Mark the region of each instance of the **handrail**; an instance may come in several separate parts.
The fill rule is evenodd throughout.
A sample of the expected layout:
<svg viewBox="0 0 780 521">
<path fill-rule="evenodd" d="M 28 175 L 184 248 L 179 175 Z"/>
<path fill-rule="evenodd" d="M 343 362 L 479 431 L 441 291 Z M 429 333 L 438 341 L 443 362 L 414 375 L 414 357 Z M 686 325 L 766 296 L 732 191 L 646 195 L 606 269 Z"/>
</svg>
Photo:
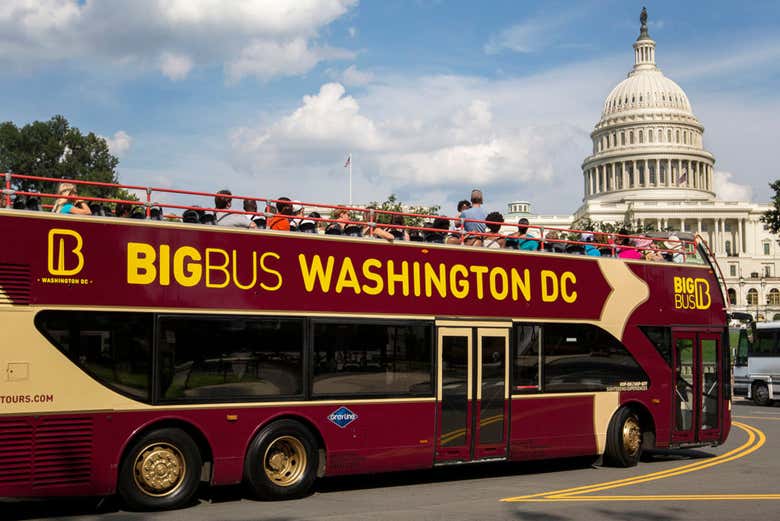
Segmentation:
<svg viewBox="0 0 780 521">
<path fill-rule="evenodd" d="M 230 208 L 218 209 L 214 207 L 179 204 L 169 201 L 156 201 L 153 195 L 164 198 L 165 195 L 205 197 L 212 198 L 224 196 L 218 193 L 149 186 L 134 185 L 27 175 L 8 172 L 4 174 L 5 184 L 0 201 L 4 202 L 7 207 L 11 207 L 11 196 L 37 197 L 42 198 L 78 200 L 104 204 L 126 204 L 136 207 L 143 207 L 146 219 L 150 218 L 153 207 L 162 209 L 218 213 L 229 213 L 268 218 L 274 215 L 293 221 L 306 220 L 324 224 L 338 222 L 344 225 L 355 225 L 368 228 L 395 229 L 407 231 L 438 233 L 454 239 L 462 245 L 470 237 L 482 239 L 493 237 L 512 238 L 520 235 L 482 231 L 465 231 L 466 223 L 487 224 L 496 224 L 485 220 L 439 215 L 430 215 L 351 206 L 238 195 L 229 195 L 230 199 L 255 201 L 263 206 L 256 211 Z M 686 245 L 695 247 L 696 240 L 676 239 L 680 246 L 672 249 L 658 247 L 654 242 L 671 240 L 667 238 L 651 238 L 651 244 L 643 247 L 628 244 L 622 245 L 616 244 L 624 239 L 649 238 L 641 236 L 535 225 L 531 224 L 501 223 L 502 227 L 511 226 L 522 226 L 539 234 L 525 238 L 539 242 L 540 250 L 550 243 L 584 246 L 589 245 L 599 249 L 609 249 L 613 256 L 620 250 L 654 251 L 674 255 L 682 255 L 684 262 L 692 253 Z M 63 196 L 53 193 L 18 190 L 13 189 L 13 179 L 47 183 L 58 183 L 65 182 L 81 185 L 139 191 L 145 194 L 145 201 L 80 195 L 72 196 Z M 446 219 L 450 224 L 447 229 L 376 222 L 379 215 L 423 219 L 426 223 L 434 219 Z M 277 214 L 270 210 L 272 205 L 280 203 L 310 209 L 327 210 L 332 213 L 329 217 L 311 217 L 303 215 Z M 346 219 L 333 219 L 332 210 L 346 210 L 350 218 Z M 577 238 L 550 237 L 550 232 L 569 235 L 577 234 Z M 595 241 L 583 241 L 579 239 L 583 233 L 591 234 Z M 168 213 L 163 216 L 169 219 L 181 219 L 182 216 Z M 352 217 L 363 216 L 362 220 Z"/>
</svg>

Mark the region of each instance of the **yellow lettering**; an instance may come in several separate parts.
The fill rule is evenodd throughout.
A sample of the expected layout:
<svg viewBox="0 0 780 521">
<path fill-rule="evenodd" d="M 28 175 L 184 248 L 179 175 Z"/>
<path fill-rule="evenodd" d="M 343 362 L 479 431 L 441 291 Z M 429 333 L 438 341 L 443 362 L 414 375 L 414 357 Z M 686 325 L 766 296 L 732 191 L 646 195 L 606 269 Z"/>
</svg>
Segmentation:
<svg viewBox="0 0 780 521">
<path fill-rule="evenodd" d="M 342 262 L 335 288 L 336 293 L 341 293 L 344 288 L 351 288 L 355 294 L 360 294 L 360 287 L 352 261 L 349 257 L 345 257 Z"/>
<path fill-rule="evenodd" d="M 362 288 L 365 293 L 369 295 L 378 295 L 384 290 L 384 282 L 381 274 L 371 271 L 371 268 L 382 268 L 382 262 L 376 259 L 367 259 L 362 266 L 362 272 L 364 277 L 375 283 L 371 286 L 364 284 Z"/>
<path fill-rule="evenodd" d="M 227 268 L 229 264 L 229 256 L 227 252 L 221 249 L 215 248 L 206 248 L 206 286 L 212 288 L 223 288 L 229 285 L 230 279 L 230 274 Z M 211 271 L 221 271 L 224 275 L 224 282 L 218 283 L 213 283 L 211 277 Z M 217 265 L 212 262 L 212 254 L 217 254 L 223 256 L 224 263 Z"/>
<path fill-rule="evenodd" d="M 503 268 L 495 267 L 490 272 L 489 280 L 491 296 L 497 300 L 503 300 L 507 297 L 509 289 L 508 284 L 508 277 L 506 272 Z M 500 279 L 500 289 L 498 284 L 496 279 Z"/>
<path fill-rule="evenodd" d="M 260 261 L 261 268 L 266 274 L 273 275 L 277 278 L 277 282 L 275 286 L 271 286 L 261 282 L 260 285 L 261 288 L 267 291 L 276 291 L 281 287 L 282 283 L 282 276 L 280 272 L 271 268 L 266 265 L 265 261 L 267 257 L 272 257 L 279 261 L 280 256 L 273 252 L 266 252 L 261 256 Z M 329 280 L 330 276 L 329 274 L 328 279 Z M 332 265 L 331 270 L 332 272 Z"/>
<path fill-rule="evenodd" d="M 477 298 L 481 300 L 484 296 L 484 291 L 483 278 L 484 274 L 488 272 L 488 268 L 485 266 L 476 266 L 472 265 L 469 269 L 473 273 L 475 274 L 477 288 L 476 293 Z"/>
<path fill-rule="evenodd" d="M 571 290 L 570 291 L 568 283 L 571 282 L 572 286 L 576 283 L 576 278 L 574 272 L 566 271 L 561 277 L 561 295 L 564 301 L 568 303 L 574 303 L 577 298 L 577 291 Z"/>
<path fill-rule="evenodd" d="M 679 277 L 675 276 L 673 280 L 674 280 L 674 293 L 681 293 L 683 288 L 682 281 L 681 277 Z"/>
<path fill-rule="evenodd" d="M 334 258 L 328 255 L 326 266 L 324 269 L 319 255 L 313 255 L 311 268 L 309 268 L 305 254 L 299 254 L 299 262 L 304 283 L 307 292 L 312 292 L 316 282 L 319 282 L 321 291 L 325 293 L 329 291 L 334 265 Z"/>
<path fill-rule="evenodd" d="M 202 258 L 200 252 L 195 248 L 188 246 L 183 246 L 174 251 L 173 270 L 174 278 L 181 286 L 190 287 L 197 285 L 200 281 L 202 276 L 202 267 L 199 263 Z M 187 258 L 191 259 L 193 262 L 185 264 Z"/>
<path fill-rule="evenodd" d="M 161 244 L 159 248 L 159 283 L 163 286 L 170 286 L 170 245 Z"/>
<path fill-rule="evenodd" d="M 413 272 L 412 277 L 413 289 L 413 293 L 415 297 L 419 297 L 421 294 L 420 266 L 420 264 L 417 260 L 412 263 Z"/>
<path fill-rule="evenodd" d="M 84 263 L 84 256 L 82 252 L 83 240 L 80 234 L 72 230 L 52 228 L 48 234 L 48 270 L 51 275 L 70 276 L 77 274 L 83 269 Z M 76 244 L 69 252 L 77 257 L 77 262 L 75 267 L 71 269 L 66 269 L 65 254 L 65 241 L 64 236 L 75 238 Z M 55 267 L 54 258 L 54 251 L 57 250 L 57 262 Z M 59 247 L 55 248 L 55 237 L 59 237 L 58 246 Z"/>
<path fill-rule="evenodd" d="M 232 249 L 232 271 L 234 283 L 239 289 L 248 290 L 255 286 L 257 281 L 257 254 L 254 250 L 252 253 L 252 279 L 250 283 L 244 285 L 239 281 L 238 272 L 237 251 Z"/>
<path fill-rule="evenodd" d="M 446 272 L 444 263 L 439 263 L 438 268 L 438 275 L 430 263 L 426 262 L 424 266 L 425 278 L 425 293 L 426 297 L 431 297 L 433 293 L 433 287 L 435 287 L 441 298 L 446 298 L 447 294 L 446 285 Z"/>
<path fill-rule="evenodd" d="M 140 284 L 147 285 L 153 283 L 157 276 L 157 271 L 154 264 L 156 259 L 156 252 L 153 246 L 145 243 L 128 242 L 127 247 L 127 280 L 128 284 Z"/>
<path fill-rule="evenodd" d="M 542 294 L 542 300 L 545 302 L 554 302 L 558 297 L 558 280 L 555 272 L 548 270 L 541 270 Z"/>
<path fill-rule="evenodd" d="M 512 300 L 517 301 L 519 297 L 518 290 L 527 302 L 531 301 L 530 270 L 526 268 L 523 271 L 522 278 L 516 269 L 512 268 L 510 273 L 511 277 Z"/>
<path fill-rule="evenodd" d="M 464 299 L 468 295 L 469 289 L 468 274 L 468 270 L 464 265 L 456 264 L 450 269 L 450 290 L 453 296 L 460 299 Z M 462 276 L 459 280 L 458 275 Z"/>
<path fill-rule="evenodd" d="M 695 279 L 696 289 L 696 307 L 703 310 L 709 308 L 711 304 L 711 298 L 709 288 L 709 284 L 707 280 L 700 278 Z"/>
<path fill-rule="evenodd" d="M 687 277 L 685 279 L 685 287 L 686 293 L 694 293 L 695 289 L 694 279 Z"/>
<path fill-rule="evenodd" d="M 399 274 L 394 271 L 394 260 L 387 260 L 387 276 L 388 294 L 392 297 L 395 293 L 395 284 L 399 282 L 401 283 L 402 294 L 405 296 L 409 295 L 409 279 L 408 261 L 401 261 L 401 270 Z"/>
</svg>

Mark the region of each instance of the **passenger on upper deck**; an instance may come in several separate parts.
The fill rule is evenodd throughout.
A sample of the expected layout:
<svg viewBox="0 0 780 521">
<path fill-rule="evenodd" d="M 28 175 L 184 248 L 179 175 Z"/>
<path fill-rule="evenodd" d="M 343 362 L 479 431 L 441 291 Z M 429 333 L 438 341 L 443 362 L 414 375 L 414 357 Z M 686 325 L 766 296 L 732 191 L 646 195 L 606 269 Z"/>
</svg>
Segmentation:
<svg viewBox="0 0 780 521">
<path fill-rule="evenodd" d="M 222 226 L 246 228 L 256 228 L 255 223 L 251 221 L 248 215 L 235 213 L 224 213 L 217 219 L 215 224 Z M 215 208 L 218 210 L 226 210 L 231 208 L 232 204 L 231 190 L 224 189 L 219 191 L 215 197 Z"/>
<path fill-rule="evenodd" d="M 684 263 L 684 256 L 682 253 L 683 249 L 683 245 L 679 238 L 676 235 L 672 234 L 664 241 L 663 245 L 665 249 L 669 250 L 673 250 L 673 253 L 669 252 L 664 252 L 664 257 L 668 260 L 675 263 Z"/>
<path fill-rule="evenodd" d="M 71 214 L 90 215 L 91 211 L 85 201 L 79 200 L 67 199 L 66 197 L 77 196 L 77 189 L 76 184 L 64 182 L 59 184 L 57 191 L 58 195 L 63 196 L 56 200 L 51 211 L 54 213 Z"/>
<path fill-rule="evenodd" d="M 518 221 L 518 231 L 507 238 L 506 243 L 506 247 L 528 251 L 535 251 L 539 249 L 539 241 L 530 234 L 528 232 L 529 226 L 529 222 L 527 218 L 520 218 Z"/>
<path fill-rule="evenodd" d="M 482 207 L 483 201 L 483 195 L 480 189 L 473 189 L 470 197 L 471 207 L 461 212 L 460 217 L 466 219 L 484 221 L 486 217 L 485 211 Z M 484 233 L 486 229 L 484 222 L 472 222 L 468 220 L 464 222 L 464 232 L 475 232 Z M 479 246 L 482 246 L 482 236 L 478 235 L 467 236 L 463 244 Z"/>
<path fill-rule="evenodd" d="M 600 250 L 592 244 L 594 240 L 594 233 L 585 232 L 580 235 L 580 241 L 585 243 L 583 248 L 585 255 L 594 256 L 601 256 Z"/>
<path fill-rule="evenodd" d="M 424 232 L 424 241 L 426 242 L 443 244 L 445 240 L 446 230 L 448 230 L 450 226 L 450 222 L 447 218 L 438 217 L 431 223 L 424 226 L 431 229 L 441 230 L 441 232 L 429 231 Z"/>
<path fill-rule="evenodd" d="M 460 244 L 461 242 L 462 221 L 453 219 L 449 221 L 450 235 L 446 238 L 446 243 L 451 244 Z M 457 215 L 460 217 L 463 211 L 471 208 L 471 203 L 467 200 L 460 200 L 457 205 Z"/>
<path fill-rule="evenodd" d="M 500 213 L 495 211 L 488 214 L 485 220 L 488 221 L 487 226 L 487 230 L 491 233 L 498 234 L 504 221 L 504 216 Z M 496 237 L 485 237 L 483 241 L 483 246 L 487 248 L 496 249 L 504 248 L 506 240 L 504 236 L 498 236 Z"/>
<path fill-rule="evenodd" d="M 290 201 L 292 201 L 287 197 L 280 197 L 276 203 L 277 213 L 272 216 L 268 221 L 267 228 L 273 230 L 290 231 L 290 219 L 293 214 L 293 206 Z"/>
<path fill-rule="evenodd" d="M 251 212 L 255 214 L 258 212 L 257 201 L 250 199 L 245 199 L 243 202 L 244 211 Z M 265 228 L 266 224 L 266 219 L 263 215 L 248 215 L 249 219 L 254 222 L 257 228 L 261 229 Z"/>
<path fill-rule="evenodd" d="M 392 235 L 395 240 L 404 240 L 409 241 L 410 239 L 409 233 L 407 229 L 402 227 L 406 226 L 404 216 L 399 214 L 393 214 L 390 219 L 390 224 L 398 227 L 387 228 L 386 231 Z"/>
<path fill-rule="evenodd" d="M 635 246 L 631 238 L 625 236 L 629 232 L 624 229 L 619 230 L 616 242 L 619 247 L 618 250 L 618 257 L 625 259 L 642 259 L 642 254 Z"/>
</svg>

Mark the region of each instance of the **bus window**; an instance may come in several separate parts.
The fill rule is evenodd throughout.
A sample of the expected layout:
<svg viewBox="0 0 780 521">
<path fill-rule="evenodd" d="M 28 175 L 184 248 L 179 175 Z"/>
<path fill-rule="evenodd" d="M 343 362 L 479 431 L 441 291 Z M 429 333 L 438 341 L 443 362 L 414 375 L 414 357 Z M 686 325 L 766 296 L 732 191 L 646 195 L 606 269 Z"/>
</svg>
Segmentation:
<svg viewBox="0 0 780 521">
<path fill-rule="evenodd" d="M 82 311 L 57 311 L 41 311 L 35 318 L 36 327 L 64 354 L 89 374 L 107 386 L 123 394 L 145 401 L 150 401 L 150 374 L 153 319 L 150 313 Z"/>
<path fill-rule="evenodd" d="M 540 330 L 538 326 L 517 325 L 515 329 L 515 354 L 513 368 L 513 387 L 514 392 L 535 392 L 539 390 L 539 352 Z"/>
<path fill-rule="evenodd" d="M 610 334 L 598 327 L 587 324 L 544 324 L 543 329 L 542 351 L 544 359 L 544 391 L 551 392 L 599 391 L 610 390 L 618 390 L 623 386 L 629 386 L 633 389 L 646 388 L 649 384 L 647 375 L 619 341 Z"/>
<path fill-rule="evenodd" d="M 313 394 L 317 396 L 336 395 L 362 396 L 367 395 L 420 395 L 429 396 L 433 394 L 432 377 L 432 329 L 430 325 L 353 322 L 319 322 L 314 324 L 313 379 Z"/>
<path fill-rule="evenodd" d="M 158 341 L 160 372 L 160 396 L 163 401 L 224 401 L 253 399 L 268 397 L 301 395 L 303 391 L 302 353 L 303 349 L 303 320 L 247 317 L 210 317 L 186 315 L 160 317 L 158 325 Z"/>
<path fill-rule="evenodd" d="M 644 333 L 671 369 L 672 366 L 672 349 L 671 330 L 669 327 L 647 326 L 640 326 L 641 331 Z"/>
<path fill-rule="evenodd" d="M 755 356 L 774 356 L 778 355 L 777 337 L 777 333 L 775 329 L 758 329 L 756 332 L 756 341 L 754 345 L 752 355 Z"/>
</svg>

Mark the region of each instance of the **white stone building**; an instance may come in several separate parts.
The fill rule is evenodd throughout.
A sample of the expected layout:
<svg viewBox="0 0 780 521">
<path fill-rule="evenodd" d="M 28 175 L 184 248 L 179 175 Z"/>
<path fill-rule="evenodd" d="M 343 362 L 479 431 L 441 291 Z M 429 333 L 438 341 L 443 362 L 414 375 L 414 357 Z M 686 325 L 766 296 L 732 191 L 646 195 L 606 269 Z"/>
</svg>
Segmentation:
<svg viewBox="0 0 780 521">
<path fill-rule="evenodd" d="M 700 234 L 714 251 L 726 281 L 734 311 L 748 311 L 760 320 L 780 320 L 780 277 L 777 272 L 780 253 L 777 237 L 766 231 L 759 218 L 771 207 L 767 204 L 719 200 L 713 190 L 714 156 L 704 148 L 703 136 L 704 128 L 694 114 L 685 92 L 673 81 L 665 77 L 655 63 L 655 43 L 648 34 L 644 12 L 640 34 L 633 46 L 635 63 L 627 78 L 618 84 L 607 96 L 600 119 L 591 135 L 594 150 L 582 163 L 584 197 L 582 206 L 569 216 L 530 215 L 530 203 L 521 200 L 509 203 L 508 222 L 524 215 L 534 224 L 567 228 L 581 219 L 605 222 L 622 222 L 628 211 L 641 223 L 660 229 L 682 230 Z"/>
</svg>

